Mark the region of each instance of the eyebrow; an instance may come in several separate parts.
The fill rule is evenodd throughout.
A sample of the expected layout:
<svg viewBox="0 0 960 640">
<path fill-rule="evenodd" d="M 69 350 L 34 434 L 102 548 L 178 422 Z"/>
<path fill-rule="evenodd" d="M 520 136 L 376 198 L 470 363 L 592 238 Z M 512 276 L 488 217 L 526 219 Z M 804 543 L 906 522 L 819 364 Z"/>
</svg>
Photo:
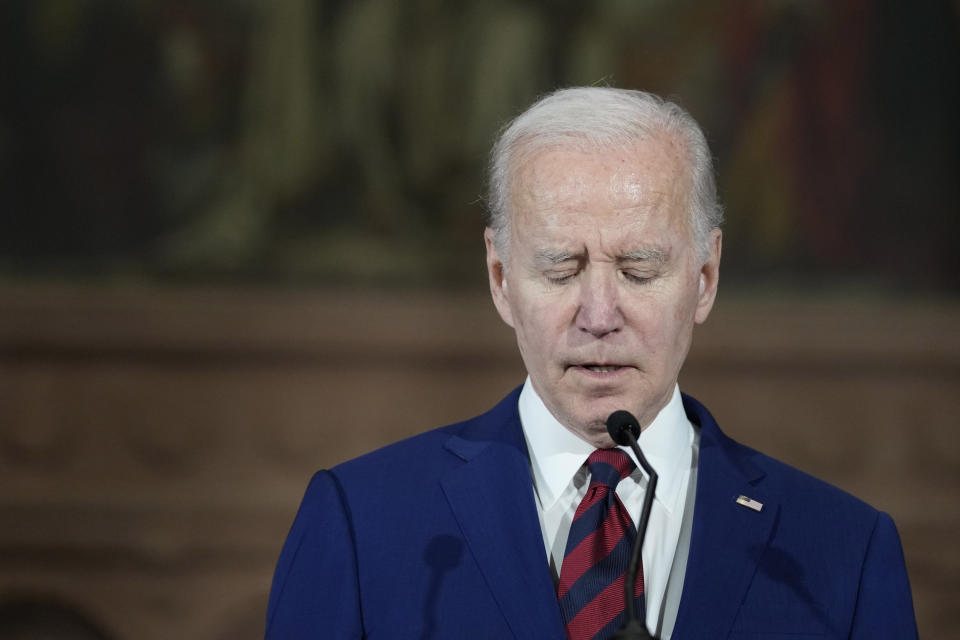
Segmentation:
<svg viewBox="0 0 960 640">
<path fill-rule="evenodd" d="M 570 260 L 577 259 L 578 255 L 569 251 L 559 251 L 547 249 L 539 249 L 534 256 L 537 263 L 559 264 Z"/>
<path fill-rule="evenodd" d="M 659 248 L 652 247 L 629 252 L 621 255 L 617 257 L 618 262 L 650 262 L 661 264 L 668 262 L 669 255 L 667 251 Z M 535 254 L 535 262 L 542 264 L 544 263 L 552 265 L 561 264 L 568 261 L 580 259 L 581 254 L 563 250 L 539 249 Z"/>
<path fill-rule="evenodd" d="M 659 248 L 645 248 L 639 250 L 630 252 L 619 256 L 619 261 L 624 262 L 653 262 L 661 264 L 668 262 L 669 255 L 668 252 Z"/>
</svg>

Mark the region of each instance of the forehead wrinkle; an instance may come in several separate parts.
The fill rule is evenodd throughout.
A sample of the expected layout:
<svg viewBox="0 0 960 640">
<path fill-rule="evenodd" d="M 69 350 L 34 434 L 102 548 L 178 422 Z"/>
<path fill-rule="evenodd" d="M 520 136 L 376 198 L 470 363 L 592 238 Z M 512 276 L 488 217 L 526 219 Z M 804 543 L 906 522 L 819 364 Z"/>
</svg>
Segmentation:
<svg viewBox="0 0 960 640">
<path fill-rule="evenodd" d="M 533 256 L 540 263 L 550 264 L 568 259 L 584 259 L 589 246 L 592 260 L 604 259 L 612 261 L 665 262 L 671 257 L 668 253 L 637 255 L 623 259 L 620 252 L 634 248 L 625 236 L 642 239 L 646 225 L 654 218 L 669 216 L 671 228 L 691 228 L 689 215 L 676 215 L 677 210 L 683 212 L 687 200 L 684 188 L 686 174 L 669 148 L 657 145 L 649 153 L 605 155 L 566 149 L 541 150 L 517 168 L 513 176 L 511 226 L 518 235 L 522 231 L 516 228 L 521 218 L 527 218 L 534 226 L 525 225 L 524 233 L 535 245 L 552 237 L 555 242 L 542 243 L 547 250 Z M 585 156 L 600 163 L 582 171 L 578 156 Z M 604 220 L 616 220 L 616 231 L 612 236 L 603 228 Z M 603 182 L 593 181 L 599 174 L 607 174 Z"/>
<path fill-rule="evenodd" d="M 667 162 L 636 162 L 634 156 L 609 156 L 578 153 L 563 149 L 541 151 L 518 169 L 513 181 L 514 191 L 512 199 L 517 207 L 528 211 L 546 214 L 549 219 L 563 213 L 580 213 L 598 205 L 612 213 L 623 214 L 659 211 L 668 207 L 676 189 L 670 180 L 665 186 L 658 178 L 671 170 L 674 164 L 668 156 Z M 550 157 L 550 151 L 558 152 L 567 157 L 581 155 L 600 160 L 607 168 L 606 186 L 598 193 L 591 175 L 565 165 L 541 161 L 542 156 Z"/>
</svg>

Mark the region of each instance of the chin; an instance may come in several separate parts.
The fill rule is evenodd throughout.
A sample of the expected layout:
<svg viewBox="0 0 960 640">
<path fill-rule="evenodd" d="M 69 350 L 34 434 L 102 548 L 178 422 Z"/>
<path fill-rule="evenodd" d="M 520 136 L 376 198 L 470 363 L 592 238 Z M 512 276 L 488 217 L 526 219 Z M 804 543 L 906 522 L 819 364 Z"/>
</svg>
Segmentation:
<svg viewBox="0 0 960 640">
<path fill-rule="evenodd" d="M 606 425 L 607 419 L 612 412 L 618 409 L 612 409 L 608 411 L 605 408 L 601 411 L 594 411 L 580 417 L 575 423 L 580 426 L 578 431 L 582 437 L 599 446 L 608 447 L 613 445 L 612 441 L 609 437 Z"/>
<path fill-rule="evenodd" d="M 606 426 L 605 418 L 602 422 L 594 422 L 589 424 L 585 436 L 586 440 L 598 448 L 612 448 L 616 445 L 609 435 Z"/>
<path fill-rule="evenodd" d="M 585 412 L 586 423 L 599 423 L 605 429 L 606 419 L 614 412 L 618 410 L 627 410 L 633 413 L 634 411 L 633 403 L 629 402 L 624 398 L 616 396 L 599 399 L 594 402 L 587 412 Z"/>
<path fill-rule="evenodd" d="M 585 432 L 594 437 L 600 434 L 607 436 L 606 421 L 613 412 L 620 410 L 625 410 L 631 413 L 639 422 L 642 429 L 647 427 L 649 421 L 653 419 L 645 414 L 646 406 L 637 402 L 639 393 L 630 394 L 626 393 L 621 396 L 608 397 L 596 400 L 580 414 L 577 423 L 585 426 Z M 612 440 L 608 439 L 612 447 Z"/>
</svg>

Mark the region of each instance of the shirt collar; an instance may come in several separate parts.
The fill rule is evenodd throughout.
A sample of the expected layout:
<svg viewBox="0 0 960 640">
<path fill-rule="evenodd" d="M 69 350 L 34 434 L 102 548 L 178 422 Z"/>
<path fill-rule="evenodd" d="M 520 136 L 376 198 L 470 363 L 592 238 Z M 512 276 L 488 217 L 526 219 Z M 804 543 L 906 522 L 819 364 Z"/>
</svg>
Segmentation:
<svg viewBox="0 0 960 640">
<path fill-rule="evenodd" d="M 519 414 L 529 452 L 535 489 L 543 509 L 548 509 L 554 504 L 593 451 L 594 447 L 560 424 L 547 408 L 527 377 L 518 402 Z M 671 512 L 679 505 L 683 475 L 689 468 L 694 431 L 684 411 L 678 386 L 675 386 L 671 399 L 649 426 L 642 431 L 639 442 L 645 456 L 659 476 L 655 499 Z M 636 459 L 629 447 L 620 447 L 637 463 Z M 631 476 L 639 480 L 645 476 L 638 470 Z"/>
</svg>

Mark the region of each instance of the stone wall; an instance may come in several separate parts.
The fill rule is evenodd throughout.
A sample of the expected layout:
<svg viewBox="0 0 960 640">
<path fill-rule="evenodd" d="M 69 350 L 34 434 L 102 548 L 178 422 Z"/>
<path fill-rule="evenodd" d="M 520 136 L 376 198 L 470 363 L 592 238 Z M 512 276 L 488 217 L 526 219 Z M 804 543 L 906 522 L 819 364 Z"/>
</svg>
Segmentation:
<svg viewBox="0 0 960 640">
<path fill-rule="evenodd" d="M 501 324 L 484 293 L 253 292 L 15 288 L 0 288 L 0 604 L 28 601 L 52 604 L 93 621 L 109 638 L 233 640 L 261 638 L 266 599 L 275 560 L 311 472 L 399 438 L 481 412 L 523 379 L 511 331 Z M 706 403 L 729 434 L 855 493 L 895 516 L 904 543 L 923 638 L 947 637 L 960 623 L 955 603 L 960 595 L 960 438 L 955 427 L 960 410 L 960 309 L 954 304 L 768 300 L 722 296 L 709 323 L 699 330 L 680 385 Z"/>
</svg>

